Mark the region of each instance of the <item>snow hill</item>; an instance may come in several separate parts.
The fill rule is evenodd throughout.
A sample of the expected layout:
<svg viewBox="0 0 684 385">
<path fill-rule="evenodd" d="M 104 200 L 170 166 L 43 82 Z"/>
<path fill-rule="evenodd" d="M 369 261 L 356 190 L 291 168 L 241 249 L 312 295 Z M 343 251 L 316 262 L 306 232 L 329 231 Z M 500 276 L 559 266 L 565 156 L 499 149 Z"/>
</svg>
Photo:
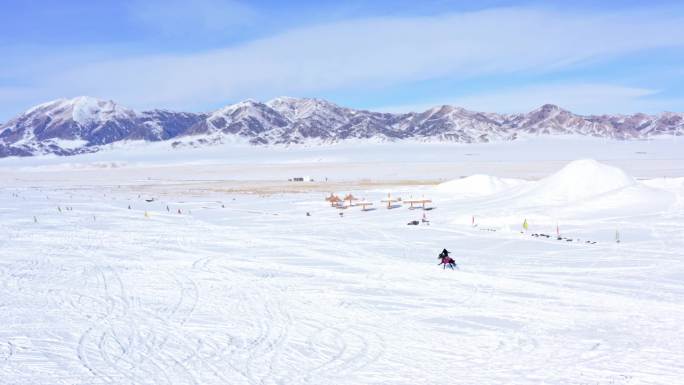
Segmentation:
<svg viewBox="0 0 684 385">
<path fill-rule="evenodd" d="M 584 159 L 571 162 L 557 172 L 541 180 L 529 191 L 525 194 L 528 199 L 550 204 L 562 204 L 589 198 L 635 185 L 636 181 L 621 169 L 601 163 L 591 159 Z"/>
<path fill-rule="evenodd" d="M 113 102 L 89 97 L 78 97 L 71 99 L 61 99 L 35 106 L 0 126 L 0 157 L 48 154 L 67 155 L 98 151 L 105 144 L 135 140 L 150 141 L 169 141 L 174 146 L 200 146 L 239 140 L 255 144 L 327 143 L 353 139 L 391 141 L 401 140 L 440 141 L 475 143 L 516 139 L 522 135 L 577 135 L 624 139 L 644 138 L 665 135 L 684 135 L 684 114 L 678 113 L 585 116 L 577 115 L 549 103 L 527 113 L 515 114 L 501 114 L 470 111 L 456 106 L 438 106 L 422 112 L 398 113 L 385 113 L 345 108 L 324 100 L 316 99 L 281 97 L 265 102 L 247 100 L 204 114 L 155 110 L 138 112 Z"/>
<path fill-rule="evenodd" d="M 510 191 L 511 201 L 509 205 L 517 207 L 552 207 L 556 209 L 563 208 L 567 211 L 586 211 L 623 210 L 628 209 L 632 212 L 655 210 L 660 210 L 673 203 L 674 196 L 664 189 L 651 187 L 637 181 L 621 169 L 601 163 L 591 159 L 584 159 L 571 162 L 555 173 L 538 181 Z"/>
<path fill-rule="evenodd" d="M 535 202 L 540 205 L 549 205 L 566 204 L 585 199 L 594 198 L 601 195 L 637 185 L 636 180 L 619 168 L 604 164 L 592 159 L 583 159 L 570 162 L 558 171 L 538 181 L 532 182 L 519 179 L 505 178 L 479 174 L 457 179 L 440 184 L 436 188 L 437 192 L 447 193 L 454 197 L 474 197 L 498 194 L 527 202 Z"/>
<path fill-rule="evenodd" d="M 600 212 L 604 215 L 612 215 L 619 216 L 626 212 L 650 214 L 667 210 L 675 201 L 675 195 L 663 189 L 651 187 L 639 182 L 619 168 L 603 164 L 591 159 L 584 159 L 571 162 L 557 172 L 523 189 L 511 199 L 511 206 L 531 208 L 538 208 L 539 214 L 566 217 L 577 215 L 596 215 Z"/>
<path fill-rule="evenodd" d="M 651 215 L 668 212 L 676 203 L 681 190 L 681 178 L 640 182 L 622 170 L 590 159 L 572 161 L 558 171 L 538 181 L 528 182 L 514 179 L 510 180 L 483 175 L 476 175 L 439 185 L 436 191 L 449 192 L 456 197 L 485 198 L 470 201 L 472 213 L 465 213 L 455 217 L 455 223 L 470 223 L 471 215 L 476 215 L 479 223 L 489 226 L 519 226 L 523 217 L 535 224 L 544 224 L 547 228 L 561 218 L 566 220 L 591 218 L 598 215 L 619 218 L 627 212 L 634 214 Z"/>
</svg>

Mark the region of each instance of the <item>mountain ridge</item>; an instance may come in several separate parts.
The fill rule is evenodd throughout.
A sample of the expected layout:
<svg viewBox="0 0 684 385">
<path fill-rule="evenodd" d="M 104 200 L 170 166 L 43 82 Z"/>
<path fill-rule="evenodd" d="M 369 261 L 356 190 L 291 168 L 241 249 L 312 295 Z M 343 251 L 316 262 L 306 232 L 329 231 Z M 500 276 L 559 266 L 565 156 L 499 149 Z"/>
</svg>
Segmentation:
<svg viewBox="0 0 684 385">
<path fill-rule="evenodd" d="M 314 141 L 324 143 L 353 139 L 447 141 L 465 143 L 488 142 L 494 140 L 515 140 L 521 135 L 582 135 L 624 140 L 646 138 L 665 135 L 684 135 L 684 114 L 669 112 L 652 115 L 640 113 L 630 114 L 577 115 L 554 104 L 545 104 L 527 113 L 507 114 L 472 111 L 461 107 L 448 105 L 436 106 L 421 112 L 389 113 L 343 107 L 324 99 L 280 97 L 264 102 L 249 99 L 206 113 L 181 112 L 159 109 L 137 111 L 122 106 L 114 101 L 81 96 L 70 99 L 59 99 L 36 105 L 0 126 L 0 157 L 15 156 L 29 156 L 45 154 L 68 155 L 97 151 L 104 145 L 129 140 L 158 141 L 172 141 L 173 145 L 201 146 L 222 141 L 228 137 L 239 137 L 255 145 L 278 144 L 294 144 Z"/>
</svg>

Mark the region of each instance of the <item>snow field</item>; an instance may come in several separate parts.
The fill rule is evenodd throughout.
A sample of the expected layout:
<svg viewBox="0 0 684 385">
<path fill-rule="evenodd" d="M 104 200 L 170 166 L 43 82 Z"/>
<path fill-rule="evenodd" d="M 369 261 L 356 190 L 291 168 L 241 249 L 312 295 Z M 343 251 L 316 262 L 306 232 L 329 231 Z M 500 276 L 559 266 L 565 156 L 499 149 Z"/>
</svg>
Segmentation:
<svg viewBox="0 0 684 385">
<path fill-rule="evenodd" d="M 597 196 L 584 194 L 556 195 L 555 183 L 579 187 L 570 177 L 528 182 L 485 196 L 464 197 L 429 186 L 351 192 L 377 202 L 389 192 L 397 196 L 425 196 L 434 200 L 435 209 L 426 212 L 431 225 L 407 226 L 408 220 L 421 220 L 423 210 L 376 208 L 365 213 L 354 207 L 343 210 L 331 209 L 321 193 L 259 195 L 230 195 L 214 191 L 161 194 L 167 187 L 159 185 L 153 202 L 144 201 L 155 192 L 145 180 L 146 192 L 138 198 L 137 186 L 17 187 L 0 189 L 0 357 L 0 380 L 13 384 L 500 384 L 674 384 L 684 375 L 684 208 L 681 204 L 681 185 L 667 179 L 611 185 Z M 436 254 L 444 247 L 451 250 L 461 270 L 449 271 L 437 266 Z M 533 238 L 529 232 L 554 233 L 557 220 L 564 236 L 583 242 Z M 528 235 L 519 233 L 524 217 L 531 223 Z M 652 203 L 644 191 L 670 199 Z M 613 242 L 616 226 L 621 230 L 621 244 Z M 596 177 L 612 171 L 599 166 Z M 478 227 L 470 226 L 471 215 L 476 215 Z M 606 210 L 598 202 L 614 202 Z"/>
</svg>

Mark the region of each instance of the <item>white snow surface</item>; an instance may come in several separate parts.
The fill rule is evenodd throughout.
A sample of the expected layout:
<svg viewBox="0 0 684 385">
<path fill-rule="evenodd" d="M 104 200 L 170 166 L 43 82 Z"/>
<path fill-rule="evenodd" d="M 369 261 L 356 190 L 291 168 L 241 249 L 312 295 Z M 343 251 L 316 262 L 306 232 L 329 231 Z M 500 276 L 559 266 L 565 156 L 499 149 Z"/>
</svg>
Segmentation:
<svg viewBox="0 0 684 385">
<path fill-rule="evenodd" d="M 654 188 L 658 188 L 670 191 L 677 192 L 684 192 L 684 178 L 680 177 L 676 178 L 669 178 L 665 177 L 663 178 L 651 179 L 643 181 L 644 185 L 646 185 Z"/>
<path fill-rule="evenodd" d="M 137 167 L 200 164 L 217 168 L 227 165 L 284 164 L 307 166 L 308 174 L 318 179 L 332 176 L 326 166 L 340 165 L 334 170 L 336 179 L 385 178 L 438 178 L 443 182 L 476 174 L 482 174 L 510 178 L 538 179 L 548 176 L 573 159 L 594 158 L 603 163 L 619 167 L 638 178 L 663 176 L 672 177 L 684 177 L 684 154 L 678 138 L 643 141 L 619 141 L 581 137 L 559 137 L 476 144 L 411 142 L 380 143 L 369 140 L 356 139 L 334 144 L 321 144 L 252 146 L 243 138 L 223 135 L 221 144 L 197 148 L 190 146 L 193 136 L 178 140 L 186 145 L 174 149 L 166 142 L 125 141 L 104 146 L 102 151 L 66 157 L 49 155 L 26 158 L 0 158 L 0 169 L 33 168 L 67 169 L 75 165 L 83 169 L 92 164 L 114 163 Z M 283 178 L 282 173 L 259 174 L 251 170 L 249 178 Z M 241 179 L 244 173 L 234 173 L 224 177 Z"/>
<path fill-rule="evenodd" d="M 520 179 L 508 178 L 501 178 L 489 175 L 478 174 L 453 180 L 439 184 L 436 188 L 438 192 L 451 194 L 455 196 L 467 197 L 480 196 L 485 196 L 500 193 L 513 187 L 522 185 L 526 182 Z"/>
<path fill-rule="evenodd" d="M 79 148 L 83 146 L 87 143 L 87 141 L 80 139 L 76 139 L 70 140 L 66 139 L 54 138 L 48 141 L 49 144 L 53 144 L 59 146 L 60 148 L 67 149 L 75 149 Z"/>
<path fill-rule="evenodd" d="M 486 195 L 463 196 L 435 191 L 435 185 L 403 185 L 373 188 L 350 183 L 349 193 L 376 203 L 372 210 L 330 208 L 323 188 L 297 193 L 262 193 L 259 182 L 241 181 L 253 193 L 241 195 L 220 186 L 226 176 L 213 167 L 170 165 L 168 174 L 155 174 L 150 165 L 104 167 L 93 171 L 76 162 L 70 170 L 57 173 L 43 167 L 59 167 L 62 163 L 0 169 L 0 377 L 2 384 L 542 384 L 677 384 L 684 376 L 684 213 L 682 181 L 662 177 L 656 163 L 622 160 L 649 179 L 636 181 L 625 172 L 594 161 L 571 162 L 565 168 L 555 163 L 546 177 Z M 394 197 L 422 196 L 433 199 L 434 210 L 384 209 L 379 203 L 390 191 Z M 436 254 L 446 246 L 461 268 L 453 272 L 437 266 Z M 523 172 L 535 162 L 507 170 L 511 177 L 527 178 L 540 170 Z M 598 179 L 593 192 L 581 178 L 583 171 Z M 262 165 L 241 163 L 241 173 L 256 172 Z M 407 222 L 424 218 L 431 222 L 407 227 Z M 493 182 L 494 176 L 461 179 Z M 520 223 L 529 221 L 529 231 L 521 234 Z M 557 224 L 564 240 L 554 239 Z M 378 175 L 391 175 L 395 169 L 377 171 Z M 87 158 L 111 163 L 122 159 Z M 551 238 L 532 236 L 539 233 L 552 234 Z"/>
</svg>

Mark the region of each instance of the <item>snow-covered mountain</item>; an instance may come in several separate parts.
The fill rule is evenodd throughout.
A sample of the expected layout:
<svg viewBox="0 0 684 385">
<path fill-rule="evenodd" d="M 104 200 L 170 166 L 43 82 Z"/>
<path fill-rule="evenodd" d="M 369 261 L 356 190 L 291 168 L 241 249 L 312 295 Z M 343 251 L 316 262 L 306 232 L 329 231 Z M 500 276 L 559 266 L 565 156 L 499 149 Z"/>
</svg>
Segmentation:
<svg viewBox="0 0 684 385">
<path fill-rule="evenodd" d="M 61 155 L 68 155 L 85 152 L 97 151 L 100 145 L 126 140 L 137 140 L 156 141 L 169 139 L 177 136 L 191 126 L 204 119 L 205 115 L 157 110 L 139 112 L 123 107 L 112 101 L 107 101 L 89 97 L 78 97 L 73 99 L 60 99 L 35 106 L 19 116 L 0 126 L 0 156 L 27 156 L 50 153 Z"/>
<path fill-rule="evenodd" d="M 229 138 L 241 138 L 253 144 L 287 144 L 307 142 L 333 142 L 348 139 L 373 139 L 389 141 L 408 139 L 431 141 L 451 141 L 467 143 L 515 139 L 521 135 L 585 135 L 618 139 L 635 139 L 663 135 L 684 135 L 684 113 L 585 116 L 574 114 L 557 106 L 548 104 L 527 113 L 515 114 L 482 113 L 447 105 L 435 107 L 423 112 L 399 113 L 385 113 L 345 108 L 324 100 L 302 98 L 280 97 L 264 103 L 250 100 L 227 106 L 207 114 L 188 113 L 157 110 L 138 112 L 121 106 L 114 102 L 87 97 L 78 97 L 73 99 L 61 99 L 38 105 L 0 126 L 0 156 L 27 156 L 50 153 L 64 155 L 96 151 L 103 145 L 126 140 L 160 141 L 174 139 L 173 144 L 199 145 L 223 141 Z"/>
</svg>

